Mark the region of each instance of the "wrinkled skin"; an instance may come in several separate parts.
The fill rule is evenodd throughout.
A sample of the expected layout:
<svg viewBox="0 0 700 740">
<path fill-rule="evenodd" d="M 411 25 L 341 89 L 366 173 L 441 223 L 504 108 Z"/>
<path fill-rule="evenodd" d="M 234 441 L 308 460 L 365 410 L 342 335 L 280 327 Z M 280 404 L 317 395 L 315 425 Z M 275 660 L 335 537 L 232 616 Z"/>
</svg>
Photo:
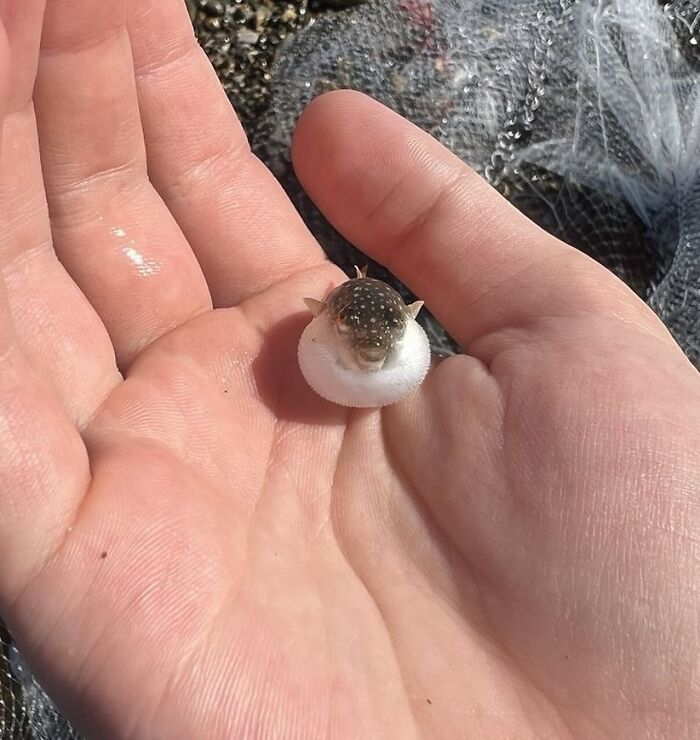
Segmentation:
<svg viewBox="0 0 700 740">
<path fill-rule="evenodd" d="M 537 229 L 434 141 L 374 102 L 354 93 L 333 93 L 316 100 L 300 123 L 293 150 L 299 177 L 332 222 L 354 242 L 404 279 L 469 352 L 438 364 L 414 396 L 379 413 L 330 406 L 305 386 L 293 358 L 307 317 L 301 297 L 321 297 L 345 278 L 328 263 L 270 175 L 249 153 L 236 119 L 194 41 L 180 0 L 49 0 L 45 13 L 41 0 L 0 0 L 0 102 L 4 116 L 0 187 L 0 253 L 4 280 L 0 320 L 0 610 L 37 673 L 70 718 L 96 738 L 675 738 L 698 737 L 700 386 L 698 375 L 651 312 L 604 269 Z"/>
</svg>

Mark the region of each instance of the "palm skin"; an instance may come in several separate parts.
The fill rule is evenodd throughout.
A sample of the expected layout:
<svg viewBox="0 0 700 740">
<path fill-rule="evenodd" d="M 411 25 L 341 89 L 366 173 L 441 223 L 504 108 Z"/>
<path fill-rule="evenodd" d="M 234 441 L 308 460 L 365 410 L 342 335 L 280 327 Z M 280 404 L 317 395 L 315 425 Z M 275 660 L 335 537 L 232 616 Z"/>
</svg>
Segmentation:
<svg viewBox="0 0 700 740">
<path fill-rule="evenodd" d="M 77 725 L 99 738 L 523 738 L 694 737 L 698 726 L 698 509 L 700 392 L 697 374 L 650 311 L 608 273 L 528 223 L 428 137 L 361 95 L 338 93 L 316 100 L 301 122 L 295 141 L 296 171 L 336 227 L 410 284 L 470 352 L 437 364 L 417 394 L 385 410 L 347 410 L 324 402 L 305 385 L 296 363 L 296 343 L 308 317 L 301 298 L 322 295 L 344 277 L 327 263 L 269 175 L 250 157 L 212 72 L 196 51 L 179 2 L 114 3 L 98 15 L 96 0 L 49 1 L 42 22 L 43 2 L 32 0 L 18 9 L 0 4 L 9 42 L 3 50 L 5 116 L 0 188 L 11 207 L 0 217 L 5 298 L 2 306 L 0 396 L 0 610 L 44 682 Z M 39 63 L 34 95 L 39 143 L 30 101 L 36 58 Z"/>
</svg>

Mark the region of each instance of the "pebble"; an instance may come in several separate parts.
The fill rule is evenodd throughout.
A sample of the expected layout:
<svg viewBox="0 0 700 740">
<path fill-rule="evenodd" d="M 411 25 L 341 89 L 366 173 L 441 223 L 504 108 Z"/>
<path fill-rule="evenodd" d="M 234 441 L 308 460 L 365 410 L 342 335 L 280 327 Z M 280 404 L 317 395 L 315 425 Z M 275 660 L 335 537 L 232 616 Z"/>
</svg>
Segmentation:
<svg viewBox="0 0 700 740">
<path fill-rule="evenodd" d="M 200 7 L 205 14 L 211 17 L 220 17 L 225 15 L 225 4 L 220 0 L 205 0 L 199 3 Z"/>
</svg>

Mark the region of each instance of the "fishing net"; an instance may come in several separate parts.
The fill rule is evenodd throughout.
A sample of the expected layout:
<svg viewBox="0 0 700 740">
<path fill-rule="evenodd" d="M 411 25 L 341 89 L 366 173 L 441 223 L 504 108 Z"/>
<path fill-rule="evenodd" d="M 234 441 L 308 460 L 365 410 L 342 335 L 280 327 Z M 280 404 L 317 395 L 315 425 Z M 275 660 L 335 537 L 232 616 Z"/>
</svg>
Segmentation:
<svg viewBox="0 0 700 740">
<path fill-rule="evenodd" d="M 37 682 L 23 660 L 9 634 L 0 621 L 0 739 L 5 740 L 76 740 L 80 737 L 62 716 L 51 700 Z"/>
<path fill-rule="evenodd" d="M 289 160 L 290 134 L 303 107 L 318 93 L 339 87 L 366 91 L 435 136 L 541 226 L 611 268 L 656 310 L 693 362 L 700 361 L 700 106 L 698 76 L 700 69 L 700 4 L 686 0 L 662 5 L 652 0 L 381 0 L 317 20 L 279 47 L 272 77 L 271 103 L 250 129 L 253 146 L 280 179 L 332 259 L 348 270 L 362 257 L 330 228 L 297 184 Z M 434 348 L 450 351 L 453 347 L 436 322 L 427 317 Z"/>
<path fill-rule="evenodd" d="M 306 1 L 259 0 L 265 11 L 257 14 L 252 0 L 220 2 L 190 0 L 194 19 L 200 6 L 206 19 L 197 30 L 235 104 L 240 103 L 253 148 L 276 174 L 332 259 L 347 270 L 364 259 L 330 227 L 300 188 L 292 173 L 289 150 L 293 126 L 306 103 L 322 91 L 350 87 L 369 93 L 425 129 L 450 148 L 526 214 L 550 232 L 594 257 L 628 283 L 660 316 L 693 362 L 700 362 L 700 6 L 698 0 L 663 3 L 649 0 L 374 0 L 364 5 L 318 14 Z M 0 633 L 0 737 L 5 738 L 77 738 L 28 671 L 8 634 Z M 434 350 L 450 353 L 457 348 L 429 314 L 425 320 Z M 389 280 L 409 299 L 411 294 L 377 266 L 371 273 Z M 323 5 L 342 6 L 344 0 L 334 0 Z"/>
</svg>

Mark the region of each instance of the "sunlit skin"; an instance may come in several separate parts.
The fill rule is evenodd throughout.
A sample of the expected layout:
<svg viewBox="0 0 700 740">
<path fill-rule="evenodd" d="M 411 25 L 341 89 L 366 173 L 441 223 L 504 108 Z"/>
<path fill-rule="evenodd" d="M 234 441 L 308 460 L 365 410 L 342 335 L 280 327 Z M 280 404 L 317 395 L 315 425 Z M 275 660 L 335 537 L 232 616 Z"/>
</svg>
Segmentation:
<svg viewBox="0 0 700 740">
<path fill-rule="evenodd" d="M 154 740 L 256 738 L 691 738 L 700 735 L 698 706 L 700 398 L 698 375 L 652 312 L 605 269 L 535 227 L 428 136 L 360 94 L 337 91 L 315 101 L 298 124 L 293 157 L 302 183 L 336 228 L 404 281 L 468 352 L 437 364 L 416 393 L 383 411 L 345 409 L 325 402 L 306 386 L 295 361 L 298 338 L 309 318 L 302 297 L 323 296 L 346 278 L 325 257 L 270 174 L 250 154 L 234 113 L 195 42 L 179 0 L 52 0 L 45 2 L 0 0 L 0 107 L 4 116 L 0 179 L 0 257 L 4 282 L 0 311 L 0 611 L 36 672 L 71 719 L 92 737 Z"/>
</svg>

